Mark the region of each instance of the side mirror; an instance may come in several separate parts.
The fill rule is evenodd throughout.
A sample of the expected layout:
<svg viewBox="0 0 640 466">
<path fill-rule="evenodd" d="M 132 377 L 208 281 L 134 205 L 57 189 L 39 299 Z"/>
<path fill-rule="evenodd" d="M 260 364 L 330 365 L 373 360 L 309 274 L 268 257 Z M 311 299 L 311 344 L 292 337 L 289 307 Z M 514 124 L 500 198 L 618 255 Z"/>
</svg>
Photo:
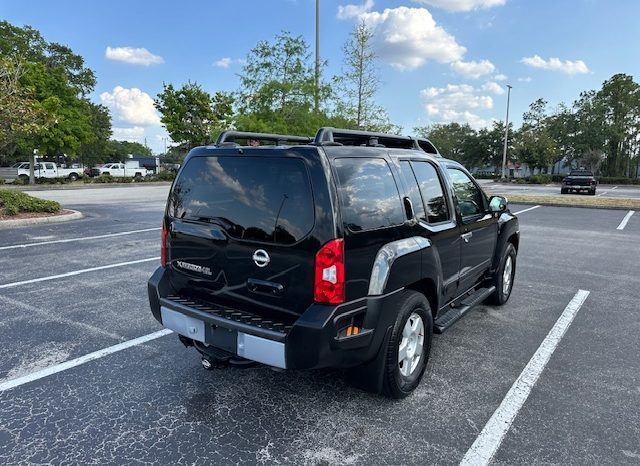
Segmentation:
<svg viewBox="0 0 640 466">
<path fill-rule="evenodd" d="M 505 197 L 499 196 L 492 196 L 490 199 L 489 210 L 494 213 L 499 213 L 504 212 L 507 208 L 508 201 Z"/>
</svg>

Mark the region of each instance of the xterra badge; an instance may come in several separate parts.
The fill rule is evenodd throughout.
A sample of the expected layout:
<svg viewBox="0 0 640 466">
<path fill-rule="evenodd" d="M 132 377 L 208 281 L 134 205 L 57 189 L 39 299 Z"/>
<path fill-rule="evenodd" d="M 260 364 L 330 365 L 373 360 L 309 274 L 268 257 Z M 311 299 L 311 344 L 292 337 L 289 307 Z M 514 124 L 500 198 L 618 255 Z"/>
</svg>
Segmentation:
<svg viewBox="0 0 640 466">
<path fill-rule="evenodd" d="M 212 275 L 212 273 L 209 267 L 202 266 L 185 262 L 183 261 L 176 261 L 176 263 L 180 268 L 191 271 L 199 273 L 210 276 Z"/>
</svg>

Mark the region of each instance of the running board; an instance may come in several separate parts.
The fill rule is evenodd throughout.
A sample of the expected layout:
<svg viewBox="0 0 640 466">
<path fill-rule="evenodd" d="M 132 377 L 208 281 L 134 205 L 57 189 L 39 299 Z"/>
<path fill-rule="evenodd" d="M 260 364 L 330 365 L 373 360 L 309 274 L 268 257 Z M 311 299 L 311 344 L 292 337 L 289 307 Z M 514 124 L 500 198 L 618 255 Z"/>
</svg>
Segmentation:
<svg viewBox="0 0 640 466">
<path fill-rule="evenodd" d="M 453 307 L 436 319 L 434 323 L 434 329 L 435 333 L 442 333 L 475 307 L 485 301 L 495 290 L 495 285 L 487 288 L 479 288 L 472 294 L 463 299 L 458 306 Z"/>
</svg>

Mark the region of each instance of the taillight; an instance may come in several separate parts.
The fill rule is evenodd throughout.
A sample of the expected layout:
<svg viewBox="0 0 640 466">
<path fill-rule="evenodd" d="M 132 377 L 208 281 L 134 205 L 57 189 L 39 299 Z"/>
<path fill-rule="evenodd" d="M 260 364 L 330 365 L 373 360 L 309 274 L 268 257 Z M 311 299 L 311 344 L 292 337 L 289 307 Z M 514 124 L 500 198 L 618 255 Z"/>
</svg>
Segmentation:
<svg viewBox="0 0 640 466">
<path fill-rule="evenodd" d="M 161 241 L 161 265 L 166 268 L 167 262 L 167 246 L 168 232 L 165 224 L 163 220 L 162 228 Z"/>
<path fill-rule="evenodd" d="M 342 239 L 336 239 L 328 242 L 316 253 L 315 261 L 314 301 L 319 303 L 332 304 L 338 304 L 343 303 L 345 299 L 344 266 L 344 244 Z"/>
</svg>

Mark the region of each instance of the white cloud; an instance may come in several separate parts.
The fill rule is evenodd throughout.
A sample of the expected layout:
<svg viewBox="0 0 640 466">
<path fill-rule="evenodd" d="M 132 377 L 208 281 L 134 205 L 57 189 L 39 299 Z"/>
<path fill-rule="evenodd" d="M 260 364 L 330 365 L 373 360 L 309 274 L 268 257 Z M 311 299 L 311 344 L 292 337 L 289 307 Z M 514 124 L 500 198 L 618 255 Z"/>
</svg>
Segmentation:
<svg viewBox="0 0 640 466">
<path fill-rule="evenodd" d="M 577 74 L 585 74 L 590 71 L 584 61 L 580 60 L 573 61 L 567 60 L 563 61 L 558 58 L 550 58 L 546 60 L 536 54 L 532 57 L 526 57 L 522 58 L 521 62 L 531 67 L 563 72 L 570 75 Z"/>
<path fill-rule="evenodd" d="M 469 11 L 482 8 L 489 8 L 497 6 L 501 6 L 505 4 L 507 0 L 412 0 L 415 2 L 425 4 L 450 11 Z"/>
<path fill-rule="evenodd" d="M 364 20 L 374 33 L 373 45 L 376 52 L 381 60 L 401 70 L 412 70 L 422 65 L 429 60 L 433 60 L 443 63 L 449 63 L 461 60 L 467 50 L 457 43 L 454 37 L 438 26 L 428 10 L 421 8 L 398 7 L 394 9 L 386 9 L 382 12 L 365 12 L 359 15 L 359 19 Z"/>
<path fill-rule="evenodd" d="M 374 0 L 366 0 L 364 4 L 358 5 L 350 4 L 342 6 L 343 5 L 338 6 L 337 18 L 342 20 L 347 19 L 358 17 L 363 14 L 370 11 L 374 5 Z"/>
<path fill-rule="evenodd" d="M 520 82 L 524 82 L 528 83 L 532 81 L 532 78 L 530 77 L 521 77 L 517 79 Z"/>
<path fill-rule="evenodd" d="M 214 66 L 222 68 L 229 68 L 233 61 L 232 59 L 228 57 L 224 57 L 214 62 Z"/>
<path fill-rule="evenodd" d="M 493 100 L 491 96 L 483 95 L 479 95 L 474 87 L 469 85 L 463 84 L 459 85 L 449 84 L 443 88 L 433 87 L 421 90 L 420 94 L 424 102 L 426 112 L 432 121 L 439 122 L 451 122 L 468 123 L 475 128 L 479 128 L 487 126 L 491 123 L 491 119 L 484 119 L 476 113 L 479 111 L 486 110 L 493 108 Z"/>
<path fill-rule="evenodd" d="M 504 74 L 498 74 L 494 76 L 493 79 L 497 81 L 503 81 L 508 79 L 508 77 Z"/>
<path fill-rule="evenodd" d="M 482 87 L 481 88 L 483 91 L 490 92 L 497 95 L 501 95 L 505 93 L 503 86 L 493 81 L 489 81 L 485 83 L 484 83 Z"/>
<path fill-rule="evenodd" d="M 488 60 L 483 60 L 479 62 L 473 61 L 466 62 L 462 61 L 456 61 L 451 64 L 452 69 L 457 73 L 468 78 L 477 79 L 482 76 L 493 73 L 495 70 L 495 66 Z"/>
<path fill-rule="evenodd" d="M 120 140 L 134 142 L 143 142 L 145 134 L 145 128 L 138 126 L 132 127 L 113 127 L 113 132 L 112 139 L 116 140 Z"/>
<path fill-rule="evenodd" d="M 110 60 L 119 61 L 131 64 L 143 65 L 146 66 L 163 63 L 164 59 L 160 56 L 152 53 L 145 48 L 121 47 L 117 47 L 113 48 L 108 46 L 105 52 L 105 57 Z"/>
<path fill-rule="evenodd" d="M 100 94 L 101 103 L 108 107 L 119 121 L 135 125 L 160 125 L 160 117 L 154 106 L 153 99 L 146 93 L 137 88 L 132 88 L 128 89 L 121 86 L 116 86 L 112 93 L 104 92 Z"/>
</svg>

